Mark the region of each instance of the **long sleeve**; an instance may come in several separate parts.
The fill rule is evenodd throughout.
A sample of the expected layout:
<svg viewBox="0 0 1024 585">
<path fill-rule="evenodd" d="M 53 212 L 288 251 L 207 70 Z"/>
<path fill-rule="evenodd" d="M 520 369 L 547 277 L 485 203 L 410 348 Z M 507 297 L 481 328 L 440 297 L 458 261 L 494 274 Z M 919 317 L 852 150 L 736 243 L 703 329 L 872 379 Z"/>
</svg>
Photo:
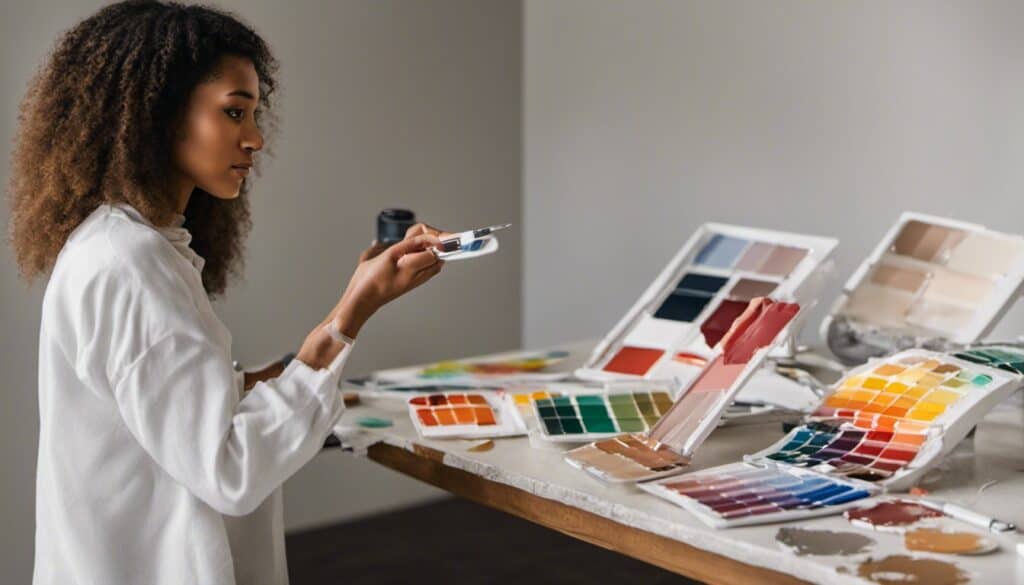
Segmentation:
<svg viewBox="0 0 1024 585">
<path fill-rule="evenodd" d="M 238 402 L 230 359 L 201 337 L 185 332 L 171 332 L 157 341 L 130 366 L 114 387 L 115 398 L 127 427 L 147 452 L 165 471 L 213 508 L 224 514 L 239 515 L 248 513 L 319 451 L 325 438 L 345 408 L 337 384 L 341 368 L 351 348 L 345 347 L 329 368 L 317 371 L 294 359 L 280 377 L 258 383 Z"/>
<path fill-rule="evenodd" d="M 317 453 L 345 407 L 337 383 L 352 346 L 344 347 L 328 368 L 316 370 L 294 359 L 279 377 L 259 383 L 241 397 L 231 359 L 231 335 L 215 315 L 196 272 L 182 269 L 174 252 L 150 245 L 131 245 L 115 269 L 103 272 L 85 310 L 94 325 L 86 329 L 90 351 L 83 355 L 83 363 L 106 364 L 106 381 L 126 428 L 157 465 L 197 497 L 222 514 L 239 515 L 249 512 Z"/>
</svg>

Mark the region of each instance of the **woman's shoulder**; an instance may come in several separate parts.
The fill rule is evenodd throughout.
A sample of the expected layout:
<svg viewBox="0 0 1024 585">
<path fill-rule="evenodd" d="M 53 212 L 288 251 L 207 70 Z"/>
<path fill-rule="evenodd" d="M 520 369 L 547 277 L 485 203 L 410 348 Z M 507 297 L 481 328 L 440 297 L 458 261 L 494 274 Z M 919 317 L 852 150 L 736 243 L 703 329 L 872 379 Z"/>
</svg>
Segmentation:
<svg viewBox="0 0 1024 585">
<path fill-rule="evenodd" d="M 159 231 L 133 218 L 120 208 L 104 204 L 87 217 L 70 235 L 58 257 L 50 280 L 74 286 L 98 281 L 129 280 L 157 284 L 164 278 L 175 277 L 176 270 L 175 257 L 176 251 Z"/>
</svg>

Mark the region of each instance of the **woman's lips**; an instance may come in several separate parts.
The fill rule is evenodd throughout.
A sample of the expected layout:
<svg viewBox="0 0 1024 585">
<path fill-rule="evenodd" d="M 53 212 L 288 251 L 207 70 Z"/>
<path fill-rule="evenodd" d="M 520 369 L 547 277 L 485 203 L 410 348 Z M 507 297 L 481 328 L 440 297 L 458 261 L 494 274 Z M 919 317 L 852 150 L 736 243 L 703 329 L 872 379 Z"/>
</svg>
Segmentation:
<svg viewBox="0 0 1024 585">
<path fill-rule="evenodd" d="M 237 176 L 243 178 L 249 175 L 250 169 L 249 167 L 236 166 L 232 166 L 231 169 Z"/>
</svg>

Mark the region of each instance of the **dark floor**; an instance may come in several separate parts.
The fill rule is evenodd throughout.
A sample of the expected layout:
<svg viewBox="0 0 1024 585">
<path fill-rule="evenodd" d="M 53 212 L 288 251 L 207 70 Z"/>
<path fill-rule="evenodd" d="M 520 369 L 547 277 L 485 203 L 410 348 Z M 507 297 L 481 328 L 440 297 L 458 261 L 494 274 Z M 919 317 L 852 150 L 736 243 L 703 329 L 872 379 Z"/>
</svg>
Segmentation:
<svg viewBox="0 0 1024 585">
<path fill-rule="evenodd" d="M 562 583 L 591 585 L 595 583 L 633 583 L 685 585 L 697 583 L 648 564 L 577 540 L 510 515 L 463 500 L 453 499 L 381 515 L 354 522 L 293 534 L 286 537 L 290 579 L 293 585 L 345 584 L 350 585 L 424 582 L 429 583 L 487 584 Z"/>
</svg>

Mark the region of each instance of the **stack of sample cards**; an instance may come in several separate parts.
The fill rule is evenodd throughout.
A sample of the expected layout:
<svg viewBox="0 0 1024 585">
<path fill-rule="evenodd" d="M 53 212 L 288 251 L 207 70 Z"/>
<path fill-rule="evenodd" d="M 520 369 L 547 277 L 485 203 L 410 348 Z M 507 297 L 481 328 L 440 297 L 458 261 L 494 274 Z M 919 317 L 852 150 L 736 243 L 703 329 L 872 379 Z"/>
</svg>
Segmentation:
<svg viewBox="0 0 1024 585">
<path fill-rule="evenodd" d="M 686 386 L 680 397 L 648 433 L 636 433 L 600 440 L 568 452 L 565 460 L 608 482 L 628 482 L 641 481 L 680 472 L 688 463 L 693 454 L 719 422 L 723 413 L 747 380 L 760 366 L 771 349 L 787 338 L 800 310 L 797 304 L 758 298 L 736 320 L 716 348 L 716 352 L 699 375 Z"/>
<path fill-rule="evenodd" d="M 932 464 L 953 449 L 990 409 L 1023 385 L 1024 376 L 1010 368 L 999 368 L 1000 364 L 1024 364 L 1024 350 L 1002 347 L 998 352 L 971 350 L 953 355 L 922 350 L 910 350 L 857 367 L 839 382 L 806 421 L 770 448 L 746 457 L 745 461 L 646 484 L 640 488 L 690 509 L 709 525 L 720 527 L 773 522 L 835 513 L 870 495 L 885 490 L 899 490 L 911 487 Z M 990 365 L 977 364 L 986 358 L 998 362 Z"/>
<path fill-rule="evenodd" d="M 835 239 L 718 224 L 705 224 L 683 247 L 641 297 L 597 347 L 576 375 L 582 379 L 603 380 L 638 378 L 665 380 L 677 378 L 686 381 L 694 377 L 714 354 L 714 348 L 755 298 L 792 299 L 806 309 L 813 305 L 821 283 L 815 280 L 837 244 Z"/>
<path fill-rule="evenodd" d="M 905 212 L 849 280 L 822 329 L 832 352 L 848 363 L 862 363 L 866 358 L 921 345 L 945 348 L 938 340 L 958 345 L 975 342 L 987 334 L 1020 294 L 1024 280 L 1024 238 L 989 230 L 981 226 L 922 214 Z"/>
</svg>

